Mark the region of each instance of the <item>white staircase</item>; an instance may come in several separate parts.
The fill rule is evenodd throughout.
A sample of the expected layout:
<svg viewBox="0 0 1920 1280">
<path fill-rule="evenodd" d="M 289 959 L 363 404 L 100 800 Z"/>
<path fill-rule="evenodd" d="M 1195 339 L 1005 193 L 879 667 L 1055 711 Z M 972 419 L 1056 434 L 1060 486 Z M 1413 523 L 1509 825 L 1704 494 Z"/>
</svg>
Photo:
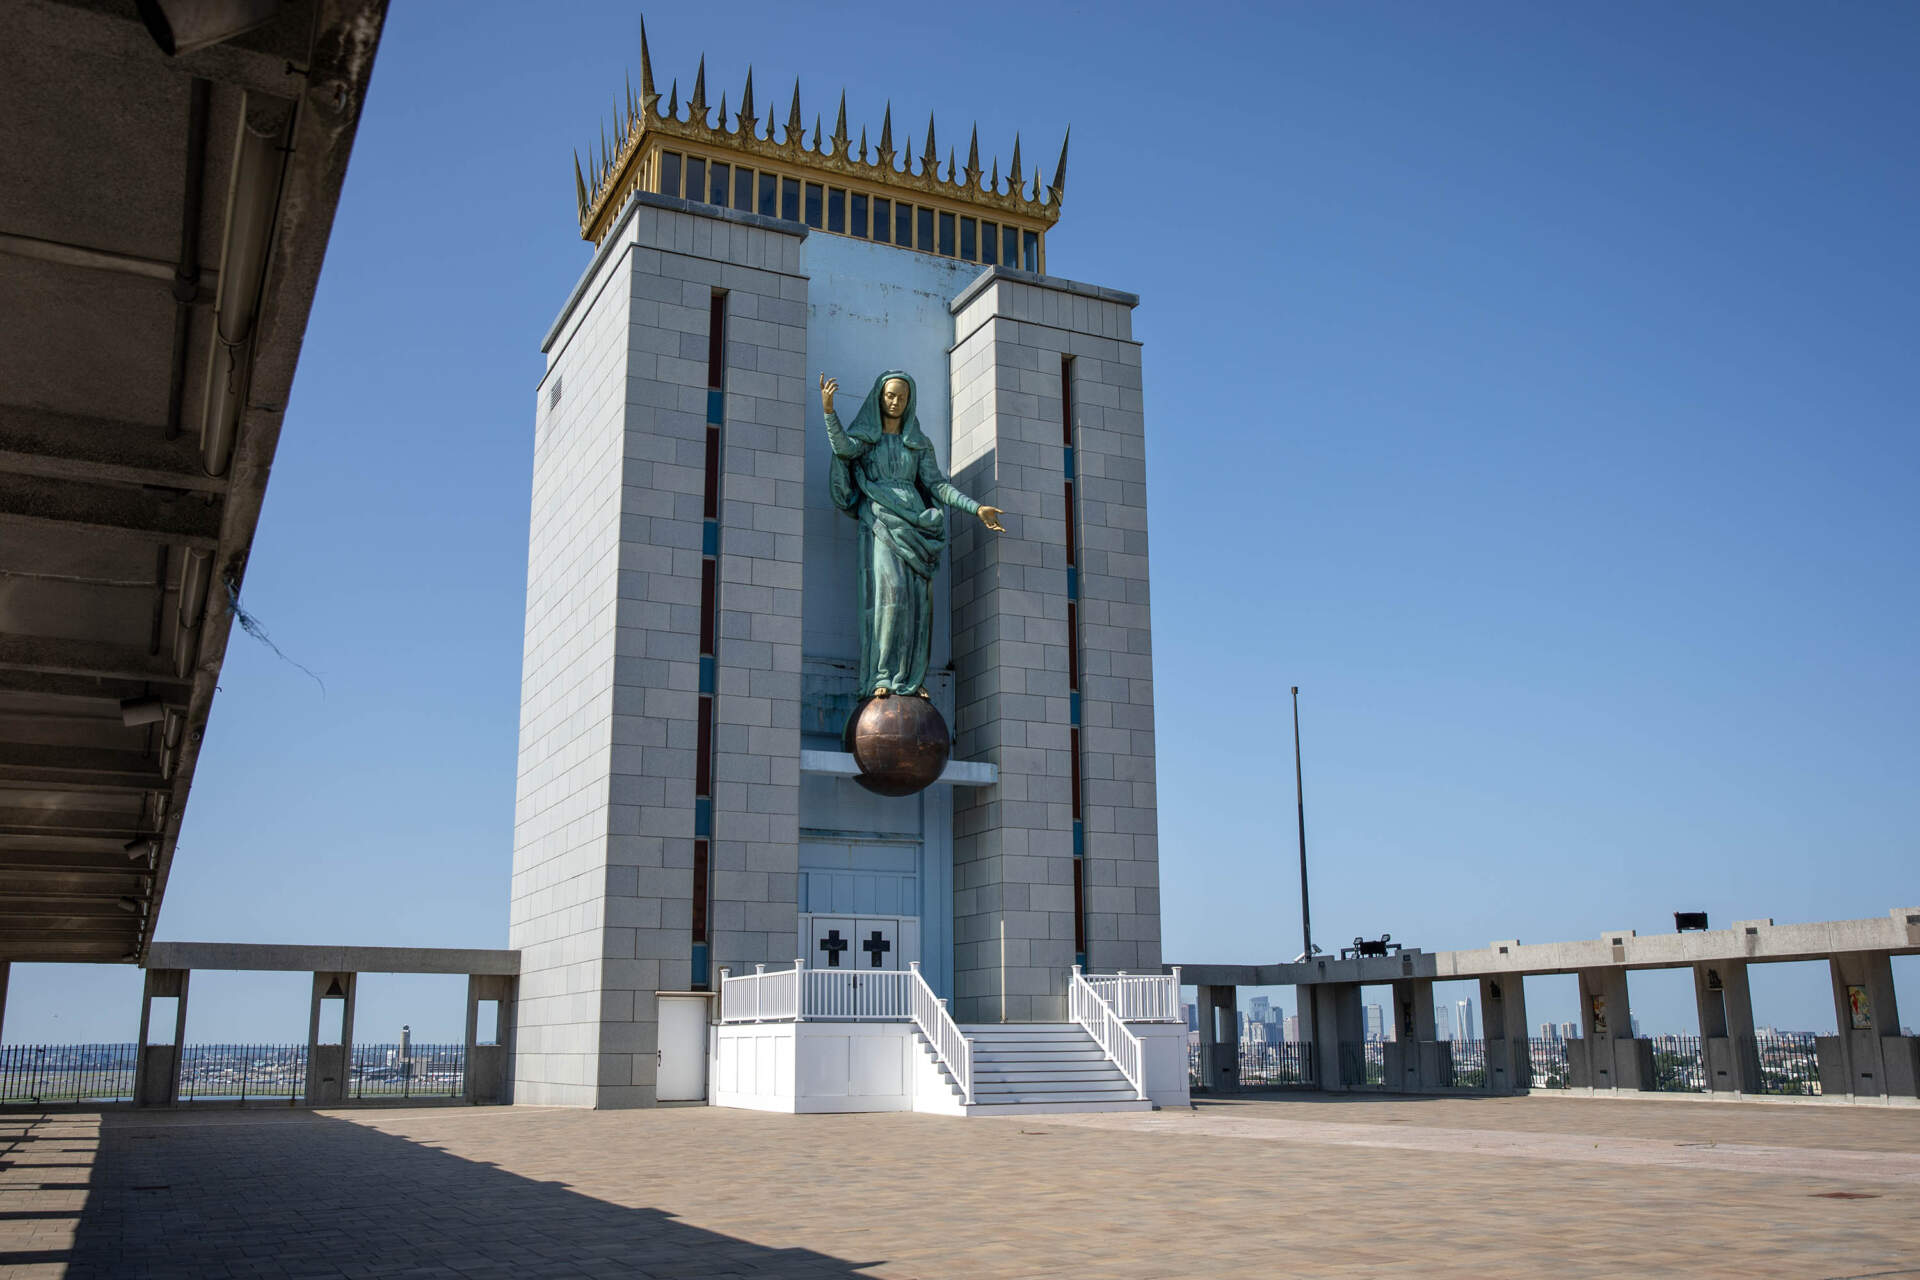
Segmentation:
<svg viewBox="0 0 1920 1280">
<path fill-rule="evenodd" d="M 1105 1055 L 1085 1029 L 1073 1023 L 963 1025 L 960 1030 L 973 1042 L 973 1104 L 961 1105 L 955 1085 L 956 1111 L 968 1115 L 990 1115 L 1153 1110 L 1153 1103 L 1139 1098 L 1137 1090 Z"/>
</svg>

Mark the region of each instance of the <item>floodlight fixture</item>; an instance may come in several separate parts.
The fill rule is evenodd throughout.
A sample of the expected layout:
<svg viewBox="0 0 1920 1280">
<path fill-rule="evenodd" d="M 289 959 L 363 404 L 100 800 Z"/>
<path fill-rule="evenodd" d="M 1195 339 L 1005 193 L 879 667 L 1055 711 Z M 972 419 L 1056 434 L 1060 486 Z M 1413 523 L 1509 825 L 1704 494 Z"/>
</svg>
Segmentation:
<svg viewBox="0 0 1920 1280">
<path fill-rule="evenodd" d="M 281 0 L 137 0 L 138 11 L 150 34 L 163 53 L 170 57 L 218 44 L 267 23 L 281 6 Z"/>
</svg>

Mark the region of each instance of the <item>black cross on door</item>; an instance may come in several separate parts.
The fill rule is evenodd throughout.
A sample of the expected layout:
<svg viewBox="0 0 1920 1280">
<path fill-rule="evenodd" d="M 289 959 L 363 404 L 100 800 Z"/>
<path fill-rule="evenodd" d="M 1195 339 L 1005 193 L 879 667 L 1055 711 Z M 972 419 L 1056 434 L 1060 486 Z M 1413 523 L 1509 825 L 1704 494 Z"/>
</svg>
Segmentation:
<svg viewBox="0 0 1920 1280">
<path fill-rule="evenodd" d="M 880 968 L 883 964 L 883 954 L 891 950 L 891 944 L 879 930 L 873 930 L 869 939 L 860 944 L 870 957 L 870 968 Z"/>
<path fill-rule="evenodd" d="M 850 943 L 848 939 L 842 938 L 838 929 L 833 929 L 818 943 L 819 949 L 827 953 L 827 967 L 840 967 L 840 954 L 849 949 Z"/>
</svg>

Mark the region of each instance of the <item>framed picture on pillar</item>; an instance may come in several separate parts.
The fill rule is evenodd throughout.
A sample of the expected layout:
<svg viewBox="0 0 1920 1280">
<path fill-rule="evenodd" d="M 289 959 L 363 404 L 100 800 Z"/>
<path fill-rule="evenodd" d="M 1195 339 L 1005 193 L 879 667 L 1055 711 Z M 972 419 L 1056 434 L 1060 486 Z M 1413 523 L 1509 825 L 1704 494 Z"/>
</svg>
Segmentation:
<svg viewBox="0 0 1920 1280">
<path fill-rule="evenodd" d="M 1606 1035 L 1608 1031 L 1607 1008 L 1607 1003 L 1605 994 L 1593 994 L 1591 998 L 1591 1008 L 1594 1034 L 1598 1035 Z"/>
<path fill-rule="evenodd" d="M 1847 985 L 1846 990 L 1851 1030 L 1871 1030 L 1873 1026 L 1870 1002 L 1866 988 L 1861 985 Z"/>
</svg>

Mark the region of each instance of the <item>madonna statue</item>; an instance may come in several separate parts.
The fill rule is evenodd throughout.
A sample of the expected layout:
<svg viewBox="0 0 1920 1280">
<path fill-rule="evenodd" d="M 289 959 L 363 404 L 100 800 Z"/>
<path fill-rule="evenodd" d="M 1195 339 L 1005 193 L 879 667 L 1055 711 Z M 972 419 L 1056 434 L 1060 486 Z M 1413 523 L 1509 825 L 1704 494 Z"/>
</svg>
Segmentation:
<svg viewBox="0 0 1920 1280">
<path fill-rule="evenodd" d="M 864 537 L 860 559 L 861 613 L 860 696 L 883 699 L 895 694 L 928 697 L 925 685 L 931 645 L 931 582 L 947 540 L 945 505 L 978 517 L 988 529 L 1003 533 L 999 508 L 980 504 L 957 489 L 943 473 L 917 419 L 917 390 L 911 375 L 890 370 L 877 377 L 851 425 L 843 426 L 833 407 L 838 381 L 821 375 L 820 394 L 832 455 L 830 483 L 834 505 L 859 520 Z"/>
</svg>

